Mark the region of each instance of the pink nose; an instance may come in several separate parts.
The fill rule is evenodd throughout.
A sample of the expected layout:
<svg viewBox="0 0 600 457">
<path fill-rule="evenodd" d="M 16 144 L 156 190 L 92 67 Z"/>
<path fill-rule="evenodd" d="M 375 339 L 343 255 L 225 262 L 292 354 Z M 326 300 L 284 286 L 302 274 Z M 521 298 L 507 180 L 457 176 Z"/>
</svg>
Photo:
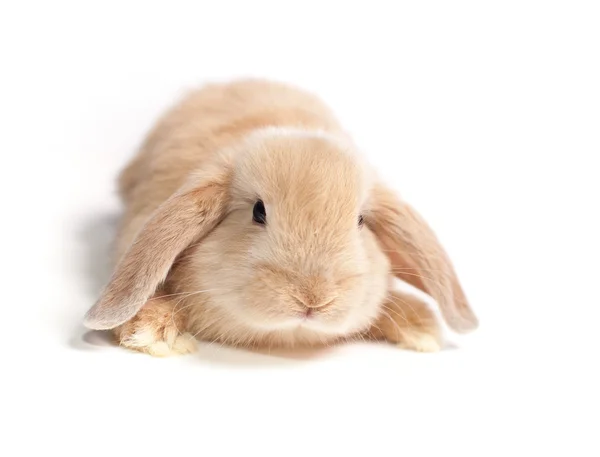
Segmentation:
<svg viewBox="0 0 600 457">
<path fill-rule="evenodd" d="M 319 309 L 319 310 L 324 309 L 328 307 L 335 301 L 335 297 L 327 296 L 329 297 L 317 297 L 313 295 L 309 294 L 303 295 L 298 294 L 293 296 L 297 301 L 308 309 L 307 313 L 308 312 L 312 312 L 312 310 Z"/>
</svg>

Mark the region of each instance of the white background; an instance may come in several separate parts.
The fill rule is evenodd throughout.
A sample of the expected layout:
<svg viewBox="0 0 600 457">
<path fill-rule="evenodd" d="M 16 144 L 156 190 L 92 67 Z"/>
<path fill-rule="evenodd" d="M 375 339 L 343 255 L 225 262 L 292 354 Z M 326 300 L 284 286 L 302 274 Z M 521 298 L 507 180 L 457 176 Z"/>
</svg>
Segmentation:
<svg viewBox="0 0 600 457">
<path fill-rule="evenodd" d="M 1 455 L 56 453 L 63 455 L 303 455 L 475 455 L 600 455 L 598 349 L 599 286 L 600 18 L 597 2 L 555 1 L 325 2 L 206 1 L 2 2 L 0 9 L 0 137 L 2 201 L 3 279 L 1 311 Z M 439 354 L 415 354 L 382 345 L 340 347 L 320 356 L 271 357 L 204 345 L 197 355 L 178 359 L 155 359 L 109 346 L 103 334 L 85 333 L 80 321 L 106 279 L 106 257 L 119 208 L 113 180 L 158 115 L 184 91 L 205 81 L 262 75 L 315 90 L 331 105 L 376 166 L 429 220 L 450 252 L 482 327 Z"/>
</svg>

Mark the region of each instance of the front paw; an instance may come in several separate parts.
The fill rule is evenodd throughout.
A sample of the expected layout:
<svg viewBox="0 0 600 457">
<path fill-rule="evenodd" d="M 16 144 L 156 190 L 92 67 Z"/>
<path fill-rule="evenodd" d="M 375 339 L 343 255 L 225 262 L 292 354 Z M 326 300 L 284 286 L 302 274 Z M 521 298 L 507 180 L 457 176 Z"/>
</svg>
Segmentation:
<svg viewBox="0 0 600 457">
<path fill-rule="evenodd" d="M 146 313 L 144 309 L 130 321 L 124 324 L 115 331 L 118 343 L 122 346 L 132 350 L 149 354 L 158 357 L 164 357 L 187 354 L 195 352 L 197 347 L 195 337 L 188 333 L 182 333 L 169 314 L 157 315 L 157 313 Z"/>
<path fill-rule="evenodd" d="M 401 340 L 397 344 L 400 348 L 420 352 L 436 352 L 440 351 L 442 346 L 441 343 L 440 338 L 434 335 L 433 334 L 409 331 L 403 332 Z"/>
<path fill-rule="evenodd" d="M 195 352 L 197 348 L 193 335 L 188 333 L 180 334 L 170 338 L 158 334 L 150 328 L 144 328 L 136 331 L 120 339 L 120 345 L 130 349 L 158 357 L 167 357 L 187 354 Z"/>
</svg>

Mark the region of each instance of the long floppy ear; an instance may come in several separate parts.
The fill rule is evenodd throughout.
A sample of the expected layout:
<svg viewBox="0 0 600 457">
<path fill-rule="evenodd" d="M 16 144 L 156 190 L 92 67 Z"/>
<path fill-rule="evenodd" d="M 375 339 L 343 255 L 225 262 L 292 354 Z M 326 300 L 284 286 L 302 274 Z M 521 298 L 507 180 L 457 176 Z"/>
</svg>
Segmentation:
<svg viewBox="0 0 600 457">
<path fill-rule="evenodd" d="M 437 303 L 447 324 L 457 333 L 466 333 L 478 328 L 478 320 L 470 306 L 448 255 L 431 228 L 415 209 L 401 199 L 390 189 L 379 183 L 373 188 L 371 209 L 366 215 L 366 223 L 379 240 L 392 264 L 392 273 L 398 278 L 430 295 Z"/>
<path fill-rule="evenodd" d="M 84 321 L 86 327 L 97 330 L 107 330 L 122 324 L 133 317 L 154 293 L 157 288 L 165 279 L 175 259 L 184 249 L 210 232 L 222 219 L 228 206 L 229 186 L 229 175 L 224 173 L 216 177 L 202 178 L 183 187 L 156 210 L 146 223 L 118 264 L 112 277 L 100 298 L 86 314 Z"/>
</svg>

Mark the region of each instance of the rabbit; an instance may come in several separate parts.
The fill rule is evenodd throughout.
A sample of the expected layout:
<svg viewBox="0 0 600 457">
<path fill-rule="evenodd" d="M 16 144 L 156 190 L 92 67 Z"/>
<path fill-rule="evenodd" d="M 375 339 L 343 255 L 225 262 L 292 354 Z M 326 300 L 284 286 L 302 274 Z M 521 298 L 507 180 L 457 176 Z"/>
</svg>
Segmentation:
<svg viewBox="0 0 600 457">
<path fill-rule="evenodd" d="M 457 333 L 472 332 L 479 323 L 466 297 L 450 259 L 431 228 L 419 213 L 379 178 L 325 102 L 314 93 L 286 83 L 254 78 L 207 83 L 185 94 L 151 129 L 135 155 L 118 177 L 118 190 L 125 209 L 116 238 L 114 272 L 100 297 L 85 315 L 84 324 L 89 329 L 111 331 L 117 343 L 129 349 L 160 357 L 195 352 L 198 340 L 245 348 L 284 348 L 331 345 L 358 338 L 394 344 L 403 349 L 427 352 L 439 351 L 442 346 L 441 327 L 434 311 L 439 310 L 444 322 Z M 423 298 L 394 287 L 394 280 L 401 280 L 432 298 L 438 309 L 432 309 Z"/>
</svg>

